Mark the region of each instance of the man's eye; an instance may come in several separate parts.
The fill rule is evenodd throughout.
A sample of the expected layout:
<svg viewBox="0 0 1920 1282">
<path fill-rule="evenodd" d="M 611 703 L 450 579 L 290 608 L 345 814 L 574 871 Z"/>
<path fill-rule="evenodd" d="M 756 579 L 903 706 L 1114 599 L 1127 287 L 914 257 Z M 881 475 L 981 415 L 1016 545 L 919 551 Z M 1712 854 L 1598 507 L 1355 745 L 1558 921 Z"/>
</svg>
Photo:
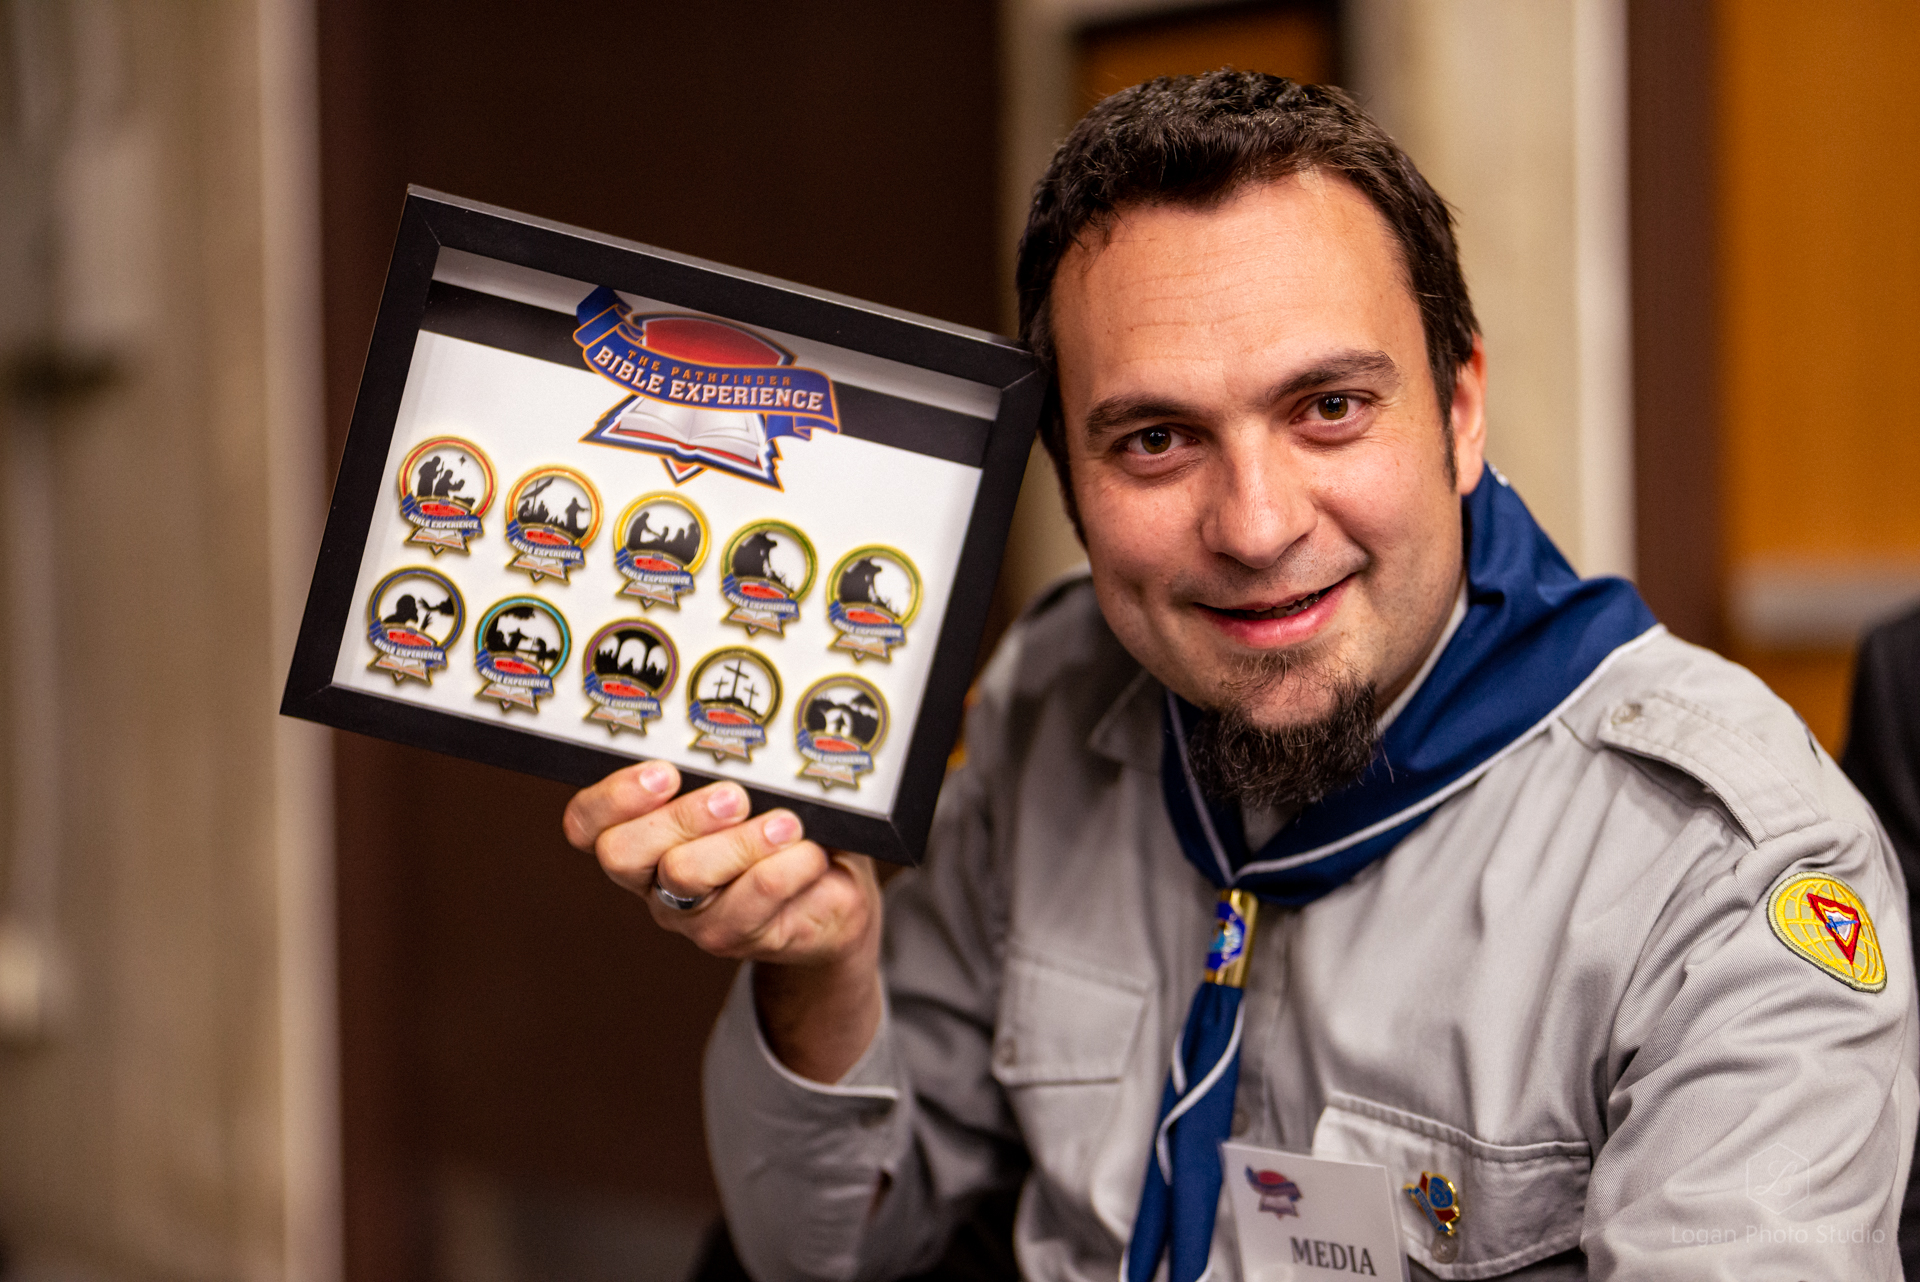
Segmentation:
<svg viewBox="0 0 1920 1282">
<path fill-rule="evenodd" d="M 1143 430 L 1135 436 L 1136 447 L 1139 452 L 1149 455 L 1162 455 L 1172 447 L 1176 439 L 1175 433 L 1168 428 L 1157 427 Z"/>
<path fill-rule="evenodd" d="M 1351 399 L 1343 395 L 1332 395 L 1319 398 L 1316 405 L 1321 418 L 1326 421 L 1336 421 L 1342 419 L 1348 415 L 1352 407 Z"/>
</svg>

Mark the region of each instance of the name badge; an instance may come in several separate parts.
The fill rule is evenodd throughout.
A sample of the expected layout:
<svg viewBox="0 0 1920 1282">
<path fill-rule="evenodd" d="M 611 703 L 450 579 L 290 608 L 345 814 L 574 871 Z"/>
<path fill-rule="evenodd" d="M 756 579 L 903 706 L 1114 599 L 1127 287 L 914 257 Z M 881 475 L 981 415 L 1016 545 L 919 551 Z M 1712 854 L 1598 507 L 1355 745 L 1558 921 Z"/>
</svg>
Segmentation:
<svg viewBox="0 0 1920 1282">
<path fill-rule="evenodd" d="M 1408 1282 L 1409 1275 L 1399 1233 L 1398 1213 L 1392 1181 L 1385 1166 L 1319 1159 L 1228 1141 L 1221 1145 L 1225 1182 L 1231 1197 L 1243 1282 L 1331 1282 L 1356 1278 L 1385 1278 Z"/>
</svg>

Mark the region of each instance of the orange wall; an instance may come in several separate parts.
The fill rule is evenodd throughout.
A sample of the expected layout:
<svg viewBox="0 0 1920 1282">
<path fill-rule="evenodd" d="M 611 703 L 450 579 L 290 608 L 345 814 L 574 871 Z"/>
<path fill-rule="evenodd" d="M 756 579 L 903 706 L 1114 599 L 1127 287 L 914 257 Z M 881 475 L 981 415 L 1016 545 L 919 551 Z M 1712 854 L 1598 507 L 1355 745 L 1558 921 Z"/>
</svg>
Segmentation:
<svg viewBox="0 0 1920 1282">
<path fill-rule="evenodd" d="M 1920 404 L 1914 385 L 1920 370 L 1920 73 L 1920 8 L 1910 0 L 1722 0 L 1719 11 L 1720 244 L 1725 544 L 1730 569 L 1757 559 L 1855 559 L 1920 554 Z M 1795 704 L 1829 749 L 1839 749 L 1851 657 L 1839 652 L 1775 653 L 1735 652 Z"/>
</svg>

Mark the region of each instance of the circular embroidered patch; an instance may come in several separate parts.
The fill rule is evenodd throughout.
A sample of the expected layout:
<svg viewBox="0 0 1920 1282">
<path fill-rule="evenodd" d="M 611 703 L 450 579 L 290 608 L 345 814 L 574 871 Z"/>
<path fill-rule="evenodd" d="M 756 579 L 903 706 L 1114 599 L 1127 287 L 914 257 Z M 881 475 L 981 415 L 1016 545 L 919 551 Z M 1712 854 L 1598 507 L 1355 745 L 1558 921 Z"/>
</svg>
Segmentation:
<svg viewBox="0 0 1920 1282">
<path fill-rule="evenodd" d="M 1875 929 L 1860 898 L 1845 882 L 1825 874 L 1803 873 L 1787 878 L 1771 893 L 1767 914 L 1774 933 L 1788 948 L 1847 985 L 1861 991 L 1878 992 L 1886 985 L 1887 973 Z"/>
</svg>

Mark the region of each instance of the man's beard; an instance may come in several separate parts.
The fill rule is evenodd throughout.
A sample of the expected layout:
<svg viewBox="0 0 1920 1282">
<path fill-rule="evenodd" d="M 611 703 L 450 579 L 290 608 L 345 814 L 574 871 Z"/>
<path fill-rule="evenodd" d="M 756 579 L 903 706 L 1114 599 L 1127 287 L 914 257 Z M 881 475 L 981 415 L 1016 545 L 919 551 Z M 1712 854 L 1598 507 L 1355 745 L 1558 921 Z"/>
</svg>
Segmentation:
<svg viewBox="0 0 1920 1282">
<path fill-rule="evenodd" d="M 1352 673 L 1319 679 L 1289 657 L 1274 655 L 1257 659 L 1245 675 L 1228 683 L 1225 707 L 1204 710 L 1188 741 L 1189 762 L 1201 790 L 1213 800 L 1242 803 L 1269 810 L 1296 811 L 1358 780 L 1377 751 L 1375 692 L 1372 686 Z M 1261 693 L 1288 680 L 1318 682 L 1333 698 L 1329 712 L 1312 720 L 1271 730 L 1256 726 L 1242 711 Z"/>
</svg>

